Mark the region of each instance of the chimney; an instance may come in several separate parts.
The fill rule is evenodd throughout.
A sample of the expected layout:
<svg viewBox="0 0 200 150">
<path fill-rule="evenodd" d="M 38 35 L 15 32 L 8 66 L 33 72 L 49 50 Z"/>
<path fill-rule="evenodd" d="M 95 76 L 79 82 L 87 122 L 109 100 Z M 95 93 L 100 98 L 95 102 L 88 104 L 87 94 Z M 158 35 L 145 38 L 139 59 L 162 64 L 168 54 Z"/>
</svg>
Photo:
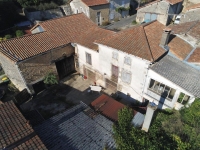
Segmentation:
<svg viewBox="0 0 200 150">
<path fill-rule="evenodd" d="M 161 36 L 160 46 L 164 46 L 163 47 L 167 45 L 169 41 L 169 38 L 171 30 L 170 28 L 165 28 L 164 30 L 163 28 L 162 38 Z"/>
</svg>

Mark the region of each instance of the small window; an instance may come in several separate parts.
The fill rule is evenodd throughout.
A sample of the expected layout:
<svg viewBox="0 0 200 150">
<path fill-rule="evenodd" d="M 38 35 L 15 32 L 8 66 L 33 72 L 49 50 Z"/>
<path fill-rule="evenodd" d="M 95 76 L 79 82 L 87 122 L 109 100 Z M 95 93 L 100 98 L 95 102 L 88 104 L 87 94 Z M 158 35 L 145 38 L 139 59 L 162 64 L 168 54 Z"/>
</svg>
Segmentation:
<svg viewBox="0 0 200 150">
<path fill-rule="evenodd" d="M 91 65 L 92 65 L 91 54 L 90 54 L 86 52 L 86 62 Z"/>
<path fill-rule="evenodd" d="M 181 92 L 178 99 L 178 102 L 184 105 L 185 104 L 187 103 L 190 97 L 190 96 L 187 95 Z"/>
<path fill-rule="evenodd" d="M 112 58 L 118 60 L 118 53 L 114 52 L 112 54 Z"/>
<path fill-rule="evenodd" d="M 127 72 L 123 70 L 122 71 L 121 80 L 126 83 L 130 84 L 131 82 L 131 73 Z"/>
<path fill-rule="evenodd" d="M 129 57 L 125 57 L 124 62 L 125 64 L 130 65 L 131 65 L 131 58 Z"/>
</svg>

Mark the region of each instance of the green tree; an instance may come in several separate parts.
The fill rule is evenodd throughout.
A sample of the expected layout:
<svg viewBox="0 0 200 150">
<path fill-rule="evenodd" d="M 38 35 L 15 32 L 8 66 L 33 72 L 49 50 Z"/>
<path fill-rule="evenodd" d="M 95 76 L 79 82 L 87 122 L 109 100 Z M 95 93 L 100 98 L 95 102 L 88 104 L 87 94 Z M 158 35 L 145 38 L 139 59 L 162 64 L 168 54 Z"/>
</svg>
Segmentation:
<svg viewBox="0 0 200 150">
<path fill-rule="evenodd" d="M 4 38 L 8 39 L 12 38 L 12 35 L 8 34 L 4 36 L 6 37 Z"/>
<path fill-rule="evenodd" d="M 45 76 L 44 81 L 45 84 L 49 85 L 58 84 L 57 77 L 56 79 L 55 73 L 54 75 L 51 71 L 51 73 L 49 73 Z"/>
</svg>

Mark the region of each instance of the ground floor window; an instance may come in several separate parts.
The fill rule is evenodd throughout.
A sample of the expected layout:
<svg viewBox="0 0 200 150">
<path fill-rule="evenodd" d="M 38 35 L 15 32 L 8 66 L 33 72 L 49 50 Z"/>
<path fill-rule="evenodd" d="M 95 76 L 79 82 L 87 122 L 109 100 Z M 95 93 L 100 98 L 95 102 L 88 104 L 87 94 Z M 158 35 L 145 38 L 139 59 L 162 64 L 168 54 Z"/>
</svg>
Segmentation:
<svg viewBox="0 0 200 150">
<path fill-rule="evenodd" d="M 159 82 L 152 79 L 151 80 L 149 85 L 149 89 L 159 95 L 164 98 L 166 98 L 171 101 L 173 98 L 175 94 L 176 90 L 164 84 Z"/>
<path fill-rule="evenodd" d="M 86 52 L 86 62 L 91 65 L 92 65 L 91 54 L 90 54 Z"/>
<path fill-rule="evenodd" d="M 190 97 L 191 96 L 186 95 L 186 94 L 181 92 L 178 99 L 178 102 L 184 105 L 187 103 Z"/>
</svg>

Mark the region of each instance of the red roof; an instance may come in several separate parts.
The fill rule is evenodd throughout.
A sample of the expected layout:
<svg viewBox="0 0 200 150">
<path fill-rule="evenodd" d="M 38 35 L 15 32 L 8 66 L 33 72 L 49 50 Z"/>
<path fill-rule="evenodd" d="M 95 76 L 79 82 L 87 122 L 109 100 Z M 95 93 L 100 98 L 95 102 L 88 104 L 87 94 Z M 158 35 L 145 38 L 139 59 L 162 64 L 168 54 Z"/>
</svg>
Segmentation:
<svg viewBox="0 0 200 150">
<path fill-rule="evenodd" d="M 108 96 L 104 94 L 103 94 L 91 103 L 92 107 L 97 111 L 98 111 L 102 112 L 100 113 L 106 116 L 112 120 L 117 121 L 118 119 L 118 111 L 123 108 L 125 107 L 125 105 Z"/>
<path fill-rule="evenodd" d="M 193 52 L 188 60 L 188 62 L 195 63 L 195 62 L 198 63 L 200 62 L 200 58 L 199 60 L 200 56 L 200 47 L 197 47 L 194 52 Z"/>
<path fill-rule="evenodd" d="M 91 21 L 88 17 L 83 14 L 75 14 L 77 15 L 73 15 L 46 21 L 40 23 L 34 27 L 33 28 L 40 26 L 44 29 L 44 32 L 36 33 L 37 34 L 28 35 L 17 38 L 15 38 L 1 42 L 0 43 L 0 53 L 2 53 L 12 60 L 15 61 L 20 61 L 45 52 L 52 49 L 68 44 L 68 43 L 80 41 L 81 44 L 85 43 L 84 46 L 91 48 L 95 47 L 94 48 L 96 51 L 96 46 L 93 42 L 98 39 L 106 36 L 114 32 L 110 31 L 107 31 L 104 29 L 99 28 L 96 24 Z M 89 32 L 93 30 L 94 32 L 95 30 L 95 35 L 93 32 Z M 83 37 L 80 35 L 83 35 L 84 39 L 80 39 Z"/>
<path fill-rule="evenodd" d="M 0 105 L 0 149 L 4 149 L 3 148 L 6 147 L 5 149 L 12 149 L 16 150 L 23 149 L 29 150 L 27 149 L 36 149 L 45 150 L 47 149 L 40 139 L 36 134 L 32 128 L 28 125 L 27 126 L 26 120 L 18 109 L 12 101 L 11 101 L 1 104 Z"/>
<path fill-rule="evenodd" d="M 91 6 L 102 5 L 110 3 L 106 0 L 82 0 L 82 2 L 86 4 L 87 6 Z"/>
<path fill-rule="evenodd" d="M 96 41 L 96 43 L 102 44 L 124 52 L 150 61 L 152 62 L 156 60 L 166 52 L 164 49 L 159 46 L 161 37 L 162 37 L 163 29 L 166 27 L 157 21 L 155 21 L 148 24 L 130 28 L 130 29 L 123 30 L 107 37 Z"/>
</svg>

